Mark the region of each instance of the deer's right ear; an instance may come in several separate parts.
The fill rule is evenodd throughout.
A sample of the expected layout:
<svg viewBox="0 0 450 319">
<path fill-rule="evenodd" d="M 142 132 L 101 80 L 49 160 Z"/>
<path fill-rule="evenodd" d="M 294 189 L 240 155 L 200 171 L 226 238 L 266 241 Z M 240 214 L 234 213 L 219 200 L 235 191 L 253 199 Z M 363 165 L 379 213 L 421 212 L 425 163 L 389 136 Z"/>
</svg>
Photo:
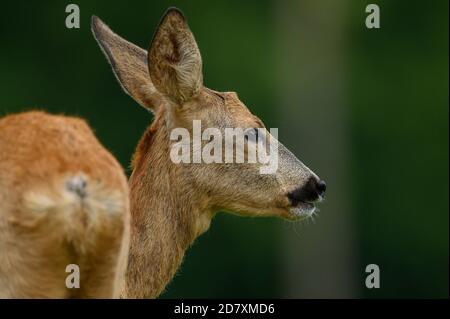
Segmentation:
<svg viewBox="0 0 450 319">
<path fill-rule="evenodd" d="M 197 44 L 193 35 L 189 28 L 185 18 L 181 12 L 175 8 L 169 8 L 163 17 L 157 29 L 148 52 L 148 66 L 151 79 L 157 90 L 170 99 L 180 105 L 184 102 L 196 96 L 201 90 L 203 85 L 202 64 L 202 59 Z"/>
<path fill-rule="evenodd" d="M 161 94 L 156 90 L 151 81 L 147 65 L 147 51 L 146 51 L 127 41 L 116 34 L 105 24 L 98 18 L 98 17 L 92 16 L 91 28 L 94 36 L 111 65 L 114 73 L 125 92 L 129 95 L 141 105 L 155 112 L 160 105 L 162 100 Z"/>
</svg>

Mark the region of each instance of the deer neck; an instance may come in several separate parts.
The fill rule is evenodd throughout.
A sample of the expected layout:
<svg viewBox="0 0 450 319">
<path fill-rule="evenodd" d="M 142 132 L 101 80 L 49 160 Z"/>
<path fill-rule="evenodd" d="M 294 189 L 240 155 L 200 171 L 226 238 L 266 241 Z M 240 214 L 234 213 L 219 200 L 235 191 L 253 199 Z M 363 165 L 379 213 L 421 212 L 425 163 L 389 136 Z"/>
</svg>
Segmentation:
<svg viewBox="0 0 450 319">
<path fill-rule="evenodd" d="M 158 296 L 174 276 L 183 259 L 185 252 L 197 237 L 208 229 L 212 216 L 206 201 L 192 192 L 192 186 L 181 178 L 180 167 L 170 161 L 169 151 L 169 133 L 166 128 L 163 116 L 159 116 L 144 135 L 139 144 L 134 159 L 134 169 L 130 179 L 131 229 L 130 250 L 126 280 L 123 297 L 132 298 L 153 298 Z"/>
</svg>

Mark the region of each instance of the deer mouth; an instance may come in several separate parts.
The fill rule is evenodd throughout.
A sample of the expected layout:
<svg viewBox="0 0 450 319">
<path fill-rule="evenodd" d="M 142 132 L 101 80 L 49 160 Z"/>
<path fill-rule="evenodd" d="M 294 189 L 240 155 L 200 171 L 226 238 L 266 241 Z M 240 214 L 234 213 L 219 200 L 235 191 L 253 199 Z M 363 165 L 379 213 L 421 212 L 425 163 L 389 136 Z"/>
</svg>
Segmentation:
<svg viewBox="0 0 450 319">
<path fill-rule="evenodd" d="M 314 203 L 310 202 L 302 201 L 298 201 L 295 206 L 292 206 L 289 211 L 292 216 L 297 219 L 302 219 L 307 218 L 312 216 L 316 210 Z"/>
</svg>

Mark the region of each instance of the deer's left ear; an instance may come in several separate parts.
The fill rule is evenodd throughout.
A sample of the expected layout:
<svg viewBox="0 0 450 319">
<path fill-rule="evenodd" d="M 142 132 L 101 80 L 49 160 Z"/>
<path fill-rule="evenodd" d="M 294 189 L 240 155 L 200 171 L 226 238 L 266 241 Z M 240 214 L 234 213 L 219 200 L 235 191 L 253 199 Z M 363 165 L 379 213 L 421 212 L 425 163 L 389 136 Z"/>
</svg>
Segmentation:
<svg viewBox="0 0 450 319">
<path fill-rule="evenodd" d="M 170 8 L 165 14 L 157 29 L 148 52 L 148 66 L 151 79 L 156 89 L 163 94 L 178 104 L 182 104 L 186 101 L 198 95 L 203 85 L 202 61 L 199 49 L 193 35 L 188 26 L 185 18 L 181 12 L 175 8 Z"/>
</svg>

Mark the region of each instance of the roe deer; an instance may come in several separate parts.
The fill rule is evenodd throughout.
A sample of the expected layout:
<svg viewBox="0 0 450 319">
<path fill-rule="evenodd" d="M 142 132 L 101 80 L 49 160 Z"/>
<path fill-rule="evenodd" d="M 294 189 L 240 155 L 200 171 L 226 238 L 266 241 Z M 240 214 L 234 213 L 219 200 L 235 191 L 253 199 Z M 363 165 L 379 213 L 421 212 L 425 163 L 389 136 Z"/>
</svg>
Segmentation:
<svg viewBox="0 0 450 319">
<path fill-rule="evenodd" d="M 217 92 L 203 86 L 201 56 L 196 42 L 183 15 L 178 9 L 170 8 L 163 17 L 155 33 L 148 52 L 125 40 L 113 32 L 97 17 L 92 17 L 92 28 L 94 36 L 111 64 L 113 71 L 124 90 L 141 105 L 154 113 L 155 119 L 141 139 L 134 154 L 132 174 L 130 178 L 131 232 L 129 260 L 122 297 L 145 298 L 157 297 L 171 280 L 182 261 L 185 252 L 195 239 L 207 230 L 214 215 L 219 211 L 226 211 L 246 216 L 278 216 L 291 219 L 310 216 L 314 211 L 314 202 L 321 200 L 325 190 L 325 184 L 290 152 L 280 144 L 278 148 L 279 156 L 279 168 L 275 174 L 261 175 L 259 169 L 261 165 L 256 163 L 233 164 L 227 163 L 176 164 L 171 161 L 169 153 L 172 143 L 170 136 L 172 130 L 180 127 L 192 132 L 193 120 L 201 120 L 205 126 L 222 130 L 228 127 L 263 128 L 261 120 L 252 114 L 234 92 Z"/>
<path fill-rule="evenodd" d="M 127 181 L 122 169 L 115 159 L 98 141 L 86 123 L 82 119 L 53 115 L 34 111 L 3 117 L 0 121 L 0 298 L 104 298 L 119 297 L 126 267 L 129 241 L 129 198 Z M 72 270 L 66 272 L 66 268 L 70 263 L 79 266 L 79 287 L 70 289 L 66 285 L 66 280 Z"/>
</svg>

